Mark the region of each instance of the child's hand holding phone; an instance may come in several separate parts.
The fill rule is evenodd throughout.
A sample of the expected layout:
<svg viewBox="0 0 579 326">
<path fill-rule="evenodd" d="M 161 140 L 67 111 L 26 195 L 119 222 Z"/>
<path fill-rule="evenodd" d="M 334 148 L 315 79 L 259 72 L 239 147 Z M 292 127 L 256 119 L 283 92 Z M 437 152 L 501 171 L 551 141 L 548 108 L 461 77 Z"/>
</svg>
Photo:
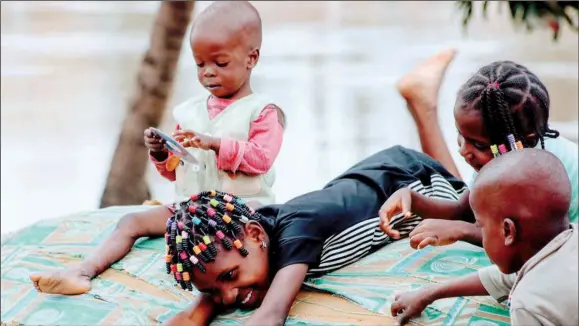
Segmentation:
<svg viewBox="0 0 579 326">
<path fill-rule="evenodd" d="M 168 156 L 168 154 L 164 144 L 164 140 L 156 134 L 152 128 L 147 128 L 144 132 L 144 138 L 145 146 L 150 150 L 151 154 L 156 160 L 160 161 L 164 161 Z"/>
<path fill-rule="evenodd" d="M 151 129 L 153 128 L 147 128 L 144 132 L 144 139 L 145 145 L 150 151 L 155 152 L 161 152 L 166 151 L 162 138 L 156 135 L 156 133 Z"/>
</svg>

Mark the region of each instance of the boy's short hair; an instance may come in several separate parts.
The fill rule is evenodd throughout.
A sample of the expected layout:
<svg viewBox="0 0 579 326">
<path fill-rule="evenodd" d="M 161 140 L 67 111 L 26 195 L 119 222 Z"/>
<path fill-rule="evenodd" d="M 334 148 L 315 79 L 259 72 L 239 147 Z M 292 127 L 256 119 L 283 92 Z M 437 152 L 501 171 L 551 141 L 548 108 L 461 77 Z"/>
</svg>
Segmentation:
<svg viewBox="0 0 579 326">
<path fill-rule="evenodd" d="M 563 164 L 554 154 L 542 149 L 526 148 L 519 151 L 506 153 L 492 160 L 482 168 L 475 181 L 473 191 L 479 188 L 492 186 L 495 193 L 489 195 L 493 196 L 499 193 L 501 196 L 508 197 L 512 204 L 521 203 L 535 210 L 529 214 L 537 218 L 547 218 L 551 221 L 560 218 L 566 218 L 571 199 L 571 187 L 568 175 Z"/>
</svg>

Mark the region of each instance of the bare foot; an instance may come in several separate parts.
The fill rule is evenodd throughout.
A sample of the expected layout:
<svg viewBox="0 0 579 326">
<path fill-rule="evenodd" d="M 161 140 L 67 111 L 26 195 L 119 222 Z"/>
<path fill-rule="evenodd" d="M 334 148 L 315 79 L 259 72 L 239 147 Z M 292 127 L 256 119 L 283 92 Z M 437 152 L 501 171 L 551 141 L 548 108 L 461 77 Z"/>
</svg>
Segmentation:
<svg viewBox="0 0 579 326">
<path fill-rule="evenodd" d="M 80 294 L 88 292 L 91 288 L 91 284 L 89 276 L 84 273 L 79 269 L 68 269 L 51 273 L 39 273 L 30 275 L 30 279 L 33 283 L 35 288 L 40 292 L 46 293 L 70 295 Z"/>
<path fill-rule="evenodd" d="M 425 121 L 422 119 L 437 118 L 437 109 L 438 93 L 447 68 L 457 53 L 453 47 L 440 52 L 417 65 L 412 71 L 404 76 L 398 81 L 397 86 L 398 91 L 407 102 L 409 110 L 416 121 Z"/>
</svg>

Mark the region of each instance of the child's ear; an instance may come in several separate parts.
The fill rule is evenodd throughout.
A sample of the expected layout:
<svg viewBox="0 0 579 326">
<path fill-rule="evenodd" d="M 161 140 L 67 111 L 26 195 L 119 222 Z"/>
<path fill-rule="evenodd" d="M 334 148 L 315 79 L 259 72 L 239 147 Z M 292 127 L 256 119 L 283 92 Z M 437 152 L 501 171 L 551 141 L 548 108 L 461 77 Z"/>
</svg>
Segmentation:
<svg viewBox="0 0 579 326">
<path fill-rule="evenodd" d="M 516 226 L 513 220 L 509 218 L 507 218 L 503 220 L 504 246 L 511 246 L 515 243 L 517 234 L 517 231 Z"/>
<path fill-rule="evenodd" d="M 260 49 L 258 48 L 251 50 L 248 57 L 247 65 L 247 69 L 252 69 L 256 66 L 259 59 L 260 53 Z"/>
<path fill-rule="evenodd" d="M 245 232 L 245 239 L 243 240 L 250 240 L 254 241 L 258 243 L 261 243 L 266 240 L 266 235 L 265 231 L 261 225 L 258 222 L 254 221 L 250 221 L 245 224 L 244 230 Z"/>
</svg>

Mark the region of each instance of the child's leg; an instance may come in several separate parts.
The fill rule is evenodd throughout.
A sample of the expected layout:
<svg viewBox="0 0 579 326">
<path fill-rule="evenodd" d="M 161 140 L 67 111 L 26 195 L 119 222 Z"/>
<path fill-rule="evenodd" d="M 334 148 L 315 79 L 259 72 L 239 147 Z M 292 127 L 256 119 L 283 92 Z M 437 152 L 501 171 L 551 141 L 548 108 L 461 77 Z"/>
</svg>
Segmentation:
<svg viewBox="0 0 579 326">
<path fill-rule="evenodd" d="M 417 66 L 408 74 L 403 77 L 398 83 L 397 88 L 406 101 L 410 112 L 415 120 L 418 130 L 423 152 L 442 163 L 444 167 L 456 177 L 460 179 L 460 174 L 453 160 L 445 141 L 438 121 L 437 110 L 438 93 L 445 73 L 448 66 L 455 56 L 456 51 L 452 48 L 443 51 L 431 57 Z"/>
<path fill-rule="evenodd" d="M 89 291 L 91 287 L 90 280 L 103 272 L 113 264 L 124 257 L 131 249 L 135 241 L 141 237 L 154 237 L 163 236 L 165 232 L 167 219 L 172 215 L 171 211 L 166 207 L 162 206 L 144 212 L 140 212 L 126 215 L 120 220 L 112 234 L 99 246 L 93 254 L 84 261 L 78 265 L 64 270 L 54 272 L 40 273 L 30 275 L 30 279 L 34 284 L 35 288 L 40 292 L 60 294 L 81 294 Z"/>
</svg>

